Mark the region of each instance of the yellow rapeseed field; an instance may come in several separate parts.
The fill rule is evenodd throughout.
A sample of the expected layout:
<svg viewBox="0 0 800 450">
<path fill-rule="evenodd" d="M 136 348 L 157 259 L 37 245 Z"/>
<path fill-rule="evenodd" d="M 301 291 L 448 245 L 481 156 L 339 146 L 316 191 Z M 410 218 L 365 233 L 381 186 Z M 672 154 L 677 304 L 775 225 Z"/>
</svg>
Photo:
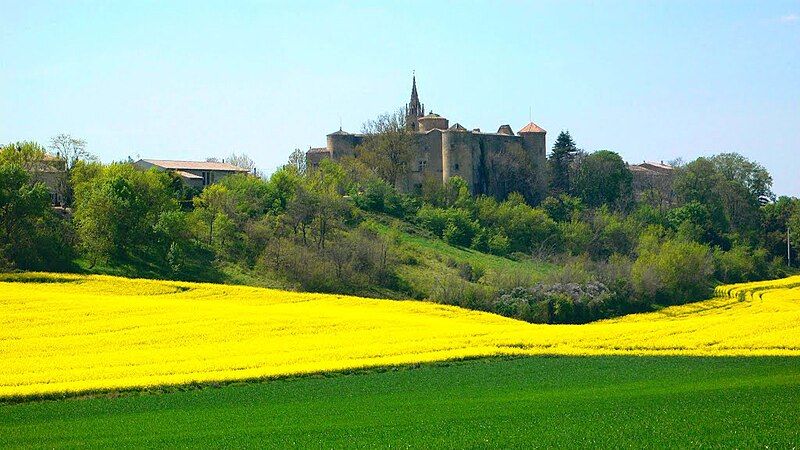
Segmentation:
<svg viewBox="0 0 800 450">
<path fill-rule="evenodd" d="M 800 355 L 800 277 L 719 288 L 715 299 L 583 325 L 533 325 L 489 314 L 423 302 L 367 299 L 335 295 L 296 293 L 248 287 L 164 281 L 134 280 L 113 277 L 45 274 L 20 274 L 0 277 L 0 397 L 39 395 L 245 379 L 402 364 L 489 355 L 526 355 L 549 354 L 580 355 L 617 354 L 664 355 Z"/>
</svg>

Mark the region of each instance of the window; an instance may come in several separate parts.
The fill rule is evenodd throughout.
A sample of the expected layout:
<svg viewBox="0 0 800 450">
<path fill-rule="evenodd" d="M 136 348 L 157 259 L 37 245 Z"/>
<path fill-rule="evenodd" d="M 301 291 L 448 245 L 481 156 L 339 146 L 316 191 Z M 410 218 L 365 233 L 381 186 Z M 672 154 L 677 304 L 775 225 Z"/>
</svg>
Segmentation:
<svg viewBox="0 0 800 450">
<path fill-rule="evenodd" d="M 422 160 L 418 161 L 418 170 L 419 172 L 423 172 L 425 169 L 427 165 L 427 160 Z"/>
<path fill-rule="evenodd" d="M 454 170 L 458 171 L 459 169 L 459 165 L 460 164 L 456 163 L 454 165 Z"/>
<path fill-rule="evenodd" d="M 211 173 L 207 171 L 203 171 L 202 173 L 201 171 L 202 179 L 202 185 L 205 186 L 211 184 Z"/>
</svg>

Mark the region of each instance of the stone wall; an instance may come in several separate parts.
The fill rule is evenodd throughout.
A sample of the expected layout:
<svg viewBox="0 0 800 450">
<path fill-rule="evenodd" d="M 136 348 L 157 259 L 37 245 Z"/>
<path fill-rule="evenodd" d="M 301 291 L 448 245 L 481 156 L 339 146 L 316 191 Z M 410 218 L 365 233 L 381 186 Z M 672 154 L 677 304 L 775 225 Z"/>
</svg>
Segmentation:
<svg viewBox="0 0 800 450">
<path fill-rule="evenodd" d="M 518 145 L 530 153 L 538 164 L 543 166 L 546 162 L 546 148 L 545 133 L 522 133 L 518 135 L 509 134 L 506 129 L 503 133 L 484 133 L 453 129 L 439 129 L 447 123 L 445 118 L 427 116 L 419 120 L 423 128 L 429 131 L 413 133 L 417 152 L 410 162 L 409 175 L 404 179 L 399 181 L 396 187 L 402 191 L 409 192 L 419 189 L 426 178 L 433 178 L 445 183 L 452 177 L 459 176 L 467 182 L 473 194 L 490 194 L 488 184 L 489 159 L 490 155 L 507 151 L 510 146 Z M 335 159 L 347 156 L 354 156 L 356 147 L 363 142 L 364 136 L 340 131 L 327 135 L 328 153 L 318 154 L 309 153 L 309 162 L 313 165 L 318 159 L 330 156 Z"/>
</svg>

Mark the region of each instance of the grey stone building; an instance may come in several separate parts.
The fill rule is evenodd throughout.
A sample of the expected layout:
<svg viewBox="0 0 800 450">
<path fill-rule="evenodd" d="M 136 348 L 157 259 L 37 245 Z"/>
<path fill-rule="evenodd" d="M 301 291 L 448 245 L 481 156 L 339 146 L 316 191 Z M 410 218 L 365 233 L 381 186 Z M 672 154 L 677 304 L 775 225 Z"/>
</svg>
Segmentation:
<svg viewBox="0 0 800 450">
<path fill-rule="evenodd" d="M 446 183 L 451 177 L 458 176 L 465 180 L 474 194 L 492 194 L 489 179 L 493 166 L 493 156 L 510 151 L 513 146 L 519 146 L 530 155 L 537 166 L 543 168 L 546 162 L 546 131 L 532 122 L 515 133 L 509 125 L 501 125 L 496 132 L 483 132 L 479 129 L 470 130 L 458 123 L 451 125 L 448 119 L 432 112 L 425 114 L 425 107 L 420 101 L 414 76 L 412 80 L 411 98 L 405 109 L 407 126 L 415 141 L 416 153 L 406 177 L 398 182 L 397 188 L 404 191 L 412 191 L 419 188 L 427 177 Z M 308 149 L 307 160 L 309 167 L 317 167 L 323 158 L 337 159 L 348 156 L 356 156 L 357 148 L 365 139 L 366 135 L 350 133 L 340 130 L 327 135 L 326 147 Z"/>
</svg>

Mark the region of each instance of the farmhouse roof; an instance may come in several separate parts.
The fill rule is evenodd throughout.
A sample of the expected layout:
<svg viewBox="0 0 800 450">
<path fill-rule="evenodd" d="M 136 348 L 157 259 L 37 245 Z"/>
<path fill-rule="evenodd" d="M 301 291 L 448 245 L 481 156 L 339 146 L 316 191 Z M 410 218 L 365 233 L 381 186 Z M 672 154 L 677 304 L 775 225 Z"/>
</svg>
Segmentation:
<svg viewBox="0 0 800 450">
<path fill-rule="evenodd" d="M 196 161 L 165 160 L 147 159 L 143 159 L 144 162 L 169 170 L 174 170 L 178 171 L 185 170 L 203 170 L 216 171 L 239 172 L 249 172 L 248 170 L 231 164 L 220 162 Z"/>
<path fill-rule="evenodd" d="M 629 165 L 629 170 L 635 172 L 656 174 L 663 175 L 668 175 L 674 173 L 674 167 L 668 164 L 661 162 L 644 162 L 640 164 L 633 164 Z"/>
<path fill-rule="evenodd" d="M 663 162 L 648 162 L 650 161 L 640 164 L 643 166 L 649 166 L 656 169 L 667 170 L 672 170 L 675 168 L 671 165 Z"/>
</svg>

